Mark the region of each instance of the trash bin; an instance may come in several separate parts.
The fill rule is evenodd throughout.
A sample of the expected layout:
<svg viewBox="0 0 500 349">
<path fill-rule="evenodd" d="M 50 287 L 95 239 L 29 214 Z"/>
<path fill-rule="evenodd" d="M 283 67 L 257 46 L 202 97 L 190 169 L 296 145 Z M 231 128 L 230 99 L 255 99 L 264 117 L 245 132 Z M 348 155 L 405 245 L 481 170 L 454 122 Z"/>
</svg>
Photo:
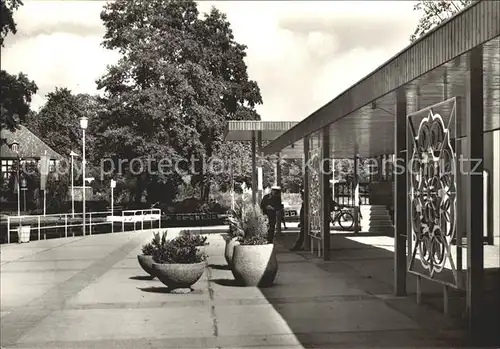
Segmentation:
<svg viewBox="0 0 500 349">
<path fill-rule="evenodd" d="M 20 243 L 29 242 L 30 240 L 30 226 L 21 226 L 19 227 L 18 228 L 18 242 Z"/>
</svg>

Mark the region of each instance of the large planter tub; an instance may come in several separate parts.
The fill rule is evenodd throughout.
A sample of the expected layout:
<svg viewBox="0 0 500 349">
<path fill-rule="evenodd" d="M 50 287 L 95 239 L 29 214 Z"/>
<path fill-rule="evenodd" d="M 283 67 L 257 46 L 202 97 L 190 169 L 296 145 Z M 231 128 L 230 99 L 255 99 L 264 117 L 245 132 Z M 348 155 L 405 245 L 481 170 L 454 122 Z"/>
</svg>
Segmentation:
<svg viewBox="0 0 500 349">
<path fill-rule="evenodd" d="M 235 279 L 241 282 L 246 286 L 252 286 L 267 287 L 272 286 L 278 270 L 278 266 L 273 244 L 267 244 L 265 245 L 236 245 L 234 248 L 234 252 L 232 260 L 232 271 Z"/>
<path fill-rule="evenodd" d="M 161 282 L 167 286 L 170 291 L 179 291 L 179 293 L 183 293 L 192 291 L 191 286 L 197 282 L 202 276 L 206 266 L 206 262 L 204 260 L 203 262 L 190 264 L 161 264 L 153 263 L 153 273 Z"/>
<path fill-rule="evenodd" d="M 234 247 L 238 245 L 239 245 L 239 243 L 236 238 L 226 238 L 226 243 L 224 256 L 229 267 L 232 268 L 233 262 Z"/>
<path fill-rule="evenodd" d="M 138 261 L 141 266 L 145 272 L 149 274 L 150 276 L 154 277 L 153 264 L 154 263 L 153 260 L 152 256 L 148 255 L 144 255 L 143 254 L 136 256 L 138 257 Z"/>
</svg>

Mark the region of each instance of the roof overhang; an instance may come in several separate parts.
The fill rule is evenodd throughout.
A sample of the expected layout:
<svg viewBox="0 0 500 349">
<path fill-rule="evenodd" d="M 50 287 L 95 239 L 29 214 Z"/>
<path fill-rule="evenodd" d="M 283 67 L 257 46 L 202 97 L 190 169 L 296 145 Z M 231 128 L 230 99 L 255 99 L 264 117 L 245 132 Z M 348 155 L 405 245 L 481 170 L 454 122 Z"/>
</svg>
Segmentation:
<svg viewBox="0 0 500 349">
<path fill-rule="evenodd" d="M 495 69 L 498 77 L 498 38 L 500 34 L 500 1 L 489 1 L 483 0 L 474 3 L 463 11 L 448 20 L 408 47 L 360 81 L 263 148 L 265 155 L 279 152 L 333 123 L 330 134 L 335 142 L 332 146 L 337 156 L 353 156 L 362 149 L 367 154 L 373 151 L 391 153 L 394 147 L 394 122 L 395 90 L 405 87 L 408 99 L 417 93 L 426 94 L 419 89 L 425 89 L 425 80 L 437 81 L 443 76 L 453 79 L 455 74 L 463 84 L 464 73 L 460 57 L 472 49 L 490 41 L 489 61 L 484 64 Z M 437 85 L 431 85 L 428 92 L 429 100 L 434 100 L 435 91 L 431 89 Z M 488 129 L 494 128 L 498 121 L 485 119 L 485 123 L 489 123 Z M 492 100 L 489 106 L 493 112 L 498 105 L 498 100 Z M 495 77 L 493 70 L 488 78 Z M 492 81 L 491 86 L 495 86 L 498 82 Z M 456 82 L 457 87 L 461 82 Z"/>
<path fill-rule="evenodd" d="M 226 126 L 225 135 L 225 141 L 251 141 L 255 136 L 255 139 L 259 138 L 263 141 L 271 141 L 277 138 L 297 124 L 297 122 L 285 121 L 229 121 Z"/>
</svg>

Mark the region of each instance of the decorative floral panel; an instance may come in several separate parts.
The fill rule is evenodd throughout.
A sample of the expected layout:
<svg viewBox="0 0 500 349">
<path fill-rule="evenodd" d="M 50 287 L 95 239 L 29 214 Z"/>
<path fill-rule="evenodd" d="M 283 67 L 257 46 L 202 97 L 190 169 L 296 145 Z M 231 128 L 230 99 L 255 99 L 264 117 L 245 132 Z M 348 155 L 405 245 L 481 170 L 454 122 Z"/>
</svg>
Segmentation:
<svg viewBox="0 0 500 349">
<path fill-rule="evenodd" d="M 318 136 L 314 136 L 310 138 L 311 143 L 309 157 L 309 190 L 309 205 L 310 233 L 320 237 L 321 225 L 321 211 L 320 178 L 320 150 Z"/>
<path fill-rule="evenodd" d="M 457 185 L 457 162 L 454 143 L 454 133 L 456 118 L 456 102 L 454 98 L 408 116 L 408 139 L 409 145 L 407 154 L 408 166 L 409 206 L 411 237 L 409 241 L 410 251 L 409 271 L 446 284 L 457 286 L 458 281 L 452 249 L 456 237 Z"/>
</svg>

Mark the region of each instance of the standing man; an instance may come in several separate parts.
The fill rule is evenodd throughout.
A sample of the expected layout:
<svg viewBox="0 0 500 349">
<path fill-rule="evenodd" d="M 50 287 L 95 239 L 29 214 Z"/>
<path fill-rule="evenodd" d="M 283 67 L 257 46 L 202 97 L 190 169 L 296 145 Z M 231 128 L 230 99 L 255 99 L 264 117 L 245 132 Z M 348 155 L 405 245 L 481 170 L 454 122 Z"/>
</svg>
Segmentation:
<svg viewBox="0 0 500 349">
<path fill-rule="evenodd" d="M 268 217 L 269 228 L 268 229 L 268 243 L 274 243 L 275 228 L 276 230 L 277 215 L 281 209 L 281 202 L 280 197 L 281 187 L 275 186 L 271 188 L 271 193 L 265 195 L 262 200 L 260 205 L 263 213 Z"/>
<path fill-rule="evenodd" d="M 291 249 L 291 251 L 299 251 L 303 250 L 303 245 L 305 237 L 304 215 L 304 191 L 303 189 L 300 191 L 301 195 L 301 200 L 302 200 L 299 217 L 299 225 L 300 229 L 299 236 L 295 244 Z"/>
</svg>

